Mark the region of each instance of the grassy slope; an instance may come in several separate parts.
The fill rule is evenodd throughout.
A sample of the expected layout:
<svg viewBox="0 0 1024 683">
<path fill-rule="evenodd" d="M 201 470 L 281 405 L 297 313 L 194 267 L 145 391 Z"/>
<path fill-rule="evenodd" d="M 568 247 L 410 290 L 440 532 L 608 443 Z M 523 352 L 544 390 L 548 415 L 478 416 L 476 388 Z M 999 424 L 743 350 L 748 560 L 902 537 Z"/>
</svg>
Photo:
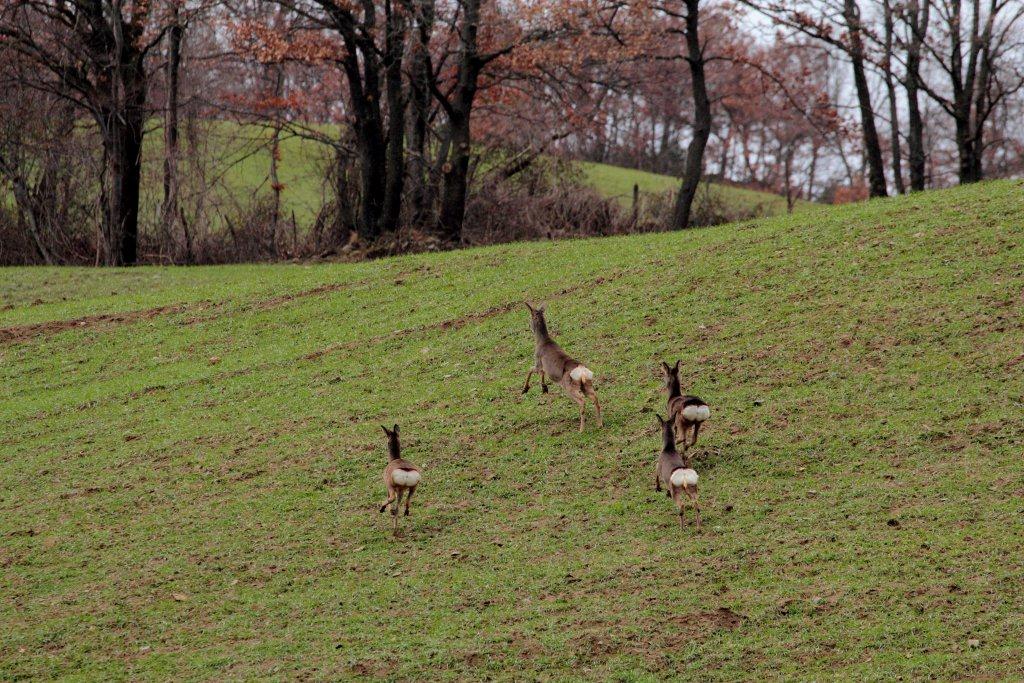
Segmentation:
<svg viewBox="0 0 1024 683">
<path fill-rule="evenodd" d="M 420 677 L 590 677 L 602 679 L 913 678 L 1023 677 L 1024 610 L 1021 434 L 1024 428 L 1022 292 L 1020 183 L 1002 182 L 857 205 L 767 221 L 673 234 L 508 246 L 361 264 L 117 270 L 0 269 L 0 328 L 171 304 L 185 307 L 134 322 L 100 321 L 0 348 L 0 679 L 76 674 L 84 678 Z M 657 439 L 652 412 L 664 407 L 654 370 L 659 359 L 679 357 L 690 387 L 714 406 L 698 450 L 706 533 L 679 530 L 667 500 L 650 490 Z M 548 301 L 553 332 L 597 372 L 608 426 L 576 433 L 574 405 L 559 393 L 518 395 L 532 352 L 525 310 L 499 308 L 523 298 Z M 424 466 L 425 480 L 399 541 L 378 513 L 385 442 L 377 424 L 401 422 L 408 458 Z M 336 288 L 287 299 L 327 283 Z"/>
</svg>

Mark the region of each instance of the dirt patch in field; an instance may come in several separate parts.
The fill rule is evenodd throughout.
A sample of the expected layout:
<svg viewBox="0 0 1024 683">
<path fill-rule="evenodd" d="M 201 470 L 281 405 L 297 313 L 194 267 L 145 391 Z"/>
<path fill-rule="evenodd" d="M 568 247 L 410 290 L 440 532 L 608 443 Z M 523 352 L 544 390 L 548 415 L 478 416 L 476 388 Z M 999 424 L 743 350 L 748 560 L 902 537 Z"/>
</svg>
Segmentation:
<svg viewBox="0 0 1024 683">
<path fill-rule="evenodd" d="M 423 325 L 365 339 L 361 339 L 341 344 L 335 344 L 312 352 L 302 357 L 306 360 L 314 360 L 334 352 L 366 346 L 393 339 L 399 339 L 425 332 L 458 330 L 467 325 L 485 320 L 511 311 L 524 304 L 520 301 L 514 301 L 492 307 L 480 312 L 470 313 L 460 317 Z M 544 300 L 547 301 L 558 298 L 616 280 L 626 275 L 628 271 L 617 271 L 609 276 L 601 276 L 591 281 L 571 286 L 547 296 Z"/>
<path fill-rule="evenodd" d="M 355 286 L 360 284 L 358 281 L 353 283 L 336 283 L 321 285 L 308 290 L 280 295 L 260 302 L 255 307 L 259 310 L 268 310 L 286 304 L 295 300 L 334 292 Z M 365 284 L 369 281 L 365 281 L 361 284 Z"/>
<path fill-rule="evenodd" d="M 351 672 L 359 676 L 376 677 L 386 677 L 394 673 L 398 667 L 398 663 L 393 660 L 380 660 L 366 659 L 357 661 L 349 667 Z"/>
<path fill-rule="evenodd" d="M 14 343 L 27 341 L 36 337 L 54 335 L 71 329 L 86 329 L 114 325 L 127 324 L 150 319 L 162 315 L 181 312 L 187 308 L 183 305 L 170 305 L 143 310 L 109 314 L 101 314 L 71 319 L 0 328 L 0 343 Z"/>
<path fill-rule="evenodd" d="M 723 607 L 713 611 L 699 612 L 673 617 L 670 621 L 671 626 L 667 631 L 666 637 L 675 640 L 687 640 L 705 635 L 709 632 L 719 630 L 732 630 L 740 626 L 743 621 L 743 617 L 728 608 Z"/>
</svg>

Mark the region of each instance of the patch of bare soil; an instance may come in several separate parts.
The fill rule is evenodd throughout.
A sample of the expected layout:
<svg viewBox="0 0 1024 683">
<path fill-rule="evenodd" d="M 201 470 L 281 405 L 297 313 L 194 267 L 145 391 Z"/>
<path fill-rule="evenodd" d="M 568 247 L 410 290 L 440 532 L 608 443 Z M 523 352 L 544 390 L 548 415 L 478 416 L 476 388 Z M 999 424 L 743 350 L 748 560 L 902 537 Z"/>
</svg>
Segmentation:
<svg viewBox="0 0 1024 683">
<path fill-rule="evenodd" d="M 36 337 L 53 335 L 72 329 L 93 328 L 111 325 L 127 324 L 150 319 L 162 315 L 180 312 L 187 308 L 183 305 L 168 305 L 149 309 L 119 313 L 92 315 L 69 320 L 62 320 L 0 328 L 0 343 L 14 343 L 27 341 Z"/>
<path fill-rule="evenodd" d="M 492 307 L 480 312 L 470 313 L 460 317 L 423 325 L 365 339 L 355 340 L 342 344 L 335 344 L 312 352 L 304 356 L 304 360 L 314 360 L 339 350 L 348 350 L 389 340 L 402 338 L 425 332 L 457 330 L 469 324 L 479 322 L 508 312 L 522 305 L 522 301 L 514 301 Z M 628 271 L 617 271 L 611 275 L 598 277 L 591 281 L 570 286 L 548 296 L 543 300 L 548 301 L 619 279 L 625 275 Z"/>
<path fill-rule="evenodd" d="M 72 329 L 101 327 L 111 325 L 128 324 L 142 320 L 152 319 L 156 316 L 183 312 L 196 307 L 192 305 L 177 304 L 121 313 L 92 315 L 69 320 L 62 320 L 0 328 L 0 343 L 14 343 L 26 341 L 36 337 L 53 335 Z M 298 299 L 334 292 L 363 283 L 335 283 L 322 285 L 311 289 L 277 296 L 254 304 L 254 308 L 261 310 L 271 309 Z M 215 319 L 217 315 L 196 316 L 184 321 L 187 326 Z M 204 302 L 198 306 L 200 311 L 219 308 L 223 305 Z"/>
<path fill-rule="evenodd" d="M 687 640 L 704 635 L 711 631 L 720 630 L 732 630 L 740 626 L 743 621 L 743 617 L 728 608 L 722 607 L 714 611 L 698 612 L 674 617 L 669 621 L 673 628 L 671 637 L 677 640 Z"/>
<path fill-rule="evenodd" d="M 290 302 L 299 299 L 339 291 L 359 283 L 334 283 L 317 286 L 311 289 L 298 292 L 280 295 L 260 302 L 255 307 L 260 310 L 267 310 Z"/>
<path fill-rule="evenodd" d="M 396 670 L 398 666 L 397 662 L 390 660 L 383 660 L 368 659 L 357 661 L 350 666 L 351 672 L 359 676 L 373 677 L 382 678 L 392 674 Z"/>
</svg>

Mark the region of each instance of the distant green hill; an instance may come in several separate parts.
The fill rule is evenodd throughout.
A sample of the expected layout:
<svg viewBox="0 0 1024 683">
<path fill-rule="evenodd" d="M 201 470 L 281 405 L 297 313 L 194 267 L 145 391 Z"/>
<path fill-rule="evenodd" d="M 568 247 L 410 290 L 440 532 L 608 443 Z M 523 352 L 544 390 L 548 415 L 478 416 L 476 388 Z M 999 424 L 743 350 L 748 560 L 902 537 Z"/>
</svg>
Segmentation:
<svg viewBox="0 0 1024 683">
<path fill-rule="evenodd" d="M 698 230 L 601 239 L 525 243 L 350 264 L 110 269 L 0 268 L 0 680 L 342 680 L 627 680 L 1013 680 L 1023 678 L 1024 403 L 1024 211 L 1021 182 L 988 183 Z M 660 443 L 653 414 L 664 410 L 657 363 L 682 358 L 685 388 L 711 403 L 711 418 L 695 451 L 705 530 L 681 529 L 668 499 L 653 491 L 653 465 Z M 546 301 L 554 336 L 594 371 L 607 425 L 577 433 L 576 406 L 560 392 L 519 394 L 534 353 L 523 300 Z M 424 478 L 398 540 L 376 508 L 383 501 L 384 424 L 400 423 L 407 457 L 423 467 Z"/>
<path fill-rule="evenodd" d="M 656 194 L 677 191 L 681 181 L 673 177 L 610 165 L 586 162 L 580 164 L 587 182 L 606 196 L 618 198 L 627 206 L 631 205 L 634 184 L 638 185 L 641 193 Z M 725 207 L 737 212 L 755 212 L 770 215 L 785 213 L 787 208 L 785 198 L 778 195 L 727 185 L 712 183 L 710 189 L 714 196 L 718 198 Z M 793 208 L 802 210 L 814 205 L 801 201 Z M 698 196 L 698 202 L 702 199 Z"/>
</svg>

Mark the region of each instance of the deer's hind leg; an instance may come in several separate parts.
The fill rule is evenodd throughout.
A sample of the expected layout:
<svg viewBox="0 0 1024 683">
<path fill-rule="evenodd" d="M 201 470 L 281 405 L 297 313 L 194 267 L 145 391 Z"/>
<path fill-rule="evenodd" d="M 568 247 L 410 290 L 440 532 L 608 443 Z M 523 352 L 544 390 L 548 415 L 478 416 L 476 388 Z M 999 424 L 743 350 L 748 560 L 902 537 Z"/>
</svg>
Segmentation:
<svg viewBox="0 0 1024 683">
<path fill-rule="evenodd" d="M 568 375 L 564 375 L 561 383 L 569 397 L 573 399 L 578 405 L 580 410 L 579 414 L 580 416 L 579 431 L 583 433 L 585 422 L 585 407 L 586 403 L 584 394 L 577 384 L 568 379 Z"/>
<path fill-rule="evenodd" d="M 409 488 L 407 491 L 405 501 L 405 516 L 410 516 L 410 501 L 413 494 L 416 488 Z"/>
<path fill-rule="evenodd" d="M 696 527 L 698 531 L 701 529 L 701 519 L 699 502 L 698 497 L 698 492 L 695 488 L 691 491 L 688 487 L 686 493 L 695 510 L 696 523 Z"/>
<path fill-rule="evenodd" d="M 391 510 L 391 513 L 393 521 L 393 534 L 397 536 L 398 534 L 398 526 L 399 510 L 403 492 L 407 492 L 407 489 L 402 488 L 398 490 L 397 496 Z"/>
<path fill-rule="evenodd" d="M 383 513 L 388 507 L 392 502 L 396 496 L 395 489 L 389 484 L 387 488 L 388 493 L 388 497 L 384 502 L 379 508 L 379 513 Z"/>
<path fill-rule="evenodd" d="M 603 415 L 601 405 L 595 390 L 591 383 L 588 382 L 583 384 L 583 389 L 587 395 L 593 400 L 599 426 L 603 428 Z"/>
<path fill-rule="evenodd" d="M 685 504 L 681 497 L 681 491 L 679 487 L 673 485 L 671 488 L 672 499 L 678 510 L 680 528 L 685 528 Z"/>
</svg>

